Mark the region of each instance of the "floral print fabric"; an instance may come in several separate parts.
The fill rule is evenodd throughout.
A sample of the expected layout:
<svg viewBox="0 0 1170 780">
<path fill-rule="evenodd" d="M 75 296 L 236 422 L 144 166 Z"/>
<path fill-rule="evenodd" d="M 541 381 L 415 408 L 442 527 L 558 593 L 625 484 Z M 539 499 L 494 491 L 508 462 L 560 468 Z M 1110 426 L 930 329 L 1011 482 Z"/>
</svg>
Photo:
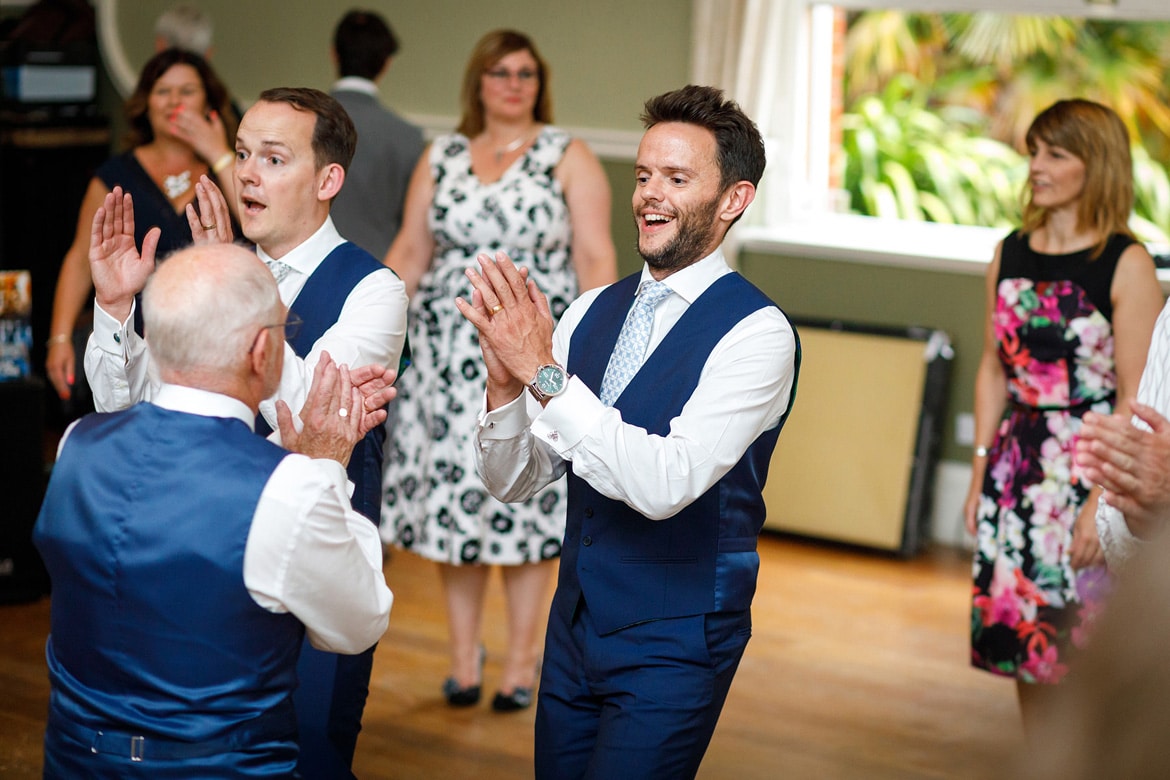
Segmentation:
<svg viewBox="0 0 1170 780">
<path fill-rule="evenodd" d="M 1057 683 L 1067 673 L 1069 651 L 1082 645 L 1108 591 L 1109 577 L 1104 568 L 1073 571 L 1068 556 L 1072 528 L 1091 487 L 1080 479 L 1073 459 L 1075 442 L 1085 411 L 1111 412 L 1116 384 L 1111 323 L 1094 302 L 1108 295 L 1108 286 L 1092 295 L 1074 279 L 1036 279 L 1014 275 L 1016 252 L 1036 254 L 1014 235 L 1005 244 L 993 324 L 1008 385 L 1009 404 L 990 449 L 977 516 L 977 545 L 973 565 L 974 582 L 971 618 L 972 665 L 1032 683 Z M 1077 256 L 1061 257 L 1072 271 L 1084 265 Z M 1116 264 L 1117 253 L 1092 262 Z M 1100 267 L 1093 275 L 1099 287 L 1103 281 Z"/>
<path fill-rule="evenodd" d="M 523 504 L 502 504 L 489 496 L 474 470 L 473 438 L 486 380 L 475 328 L 459 312 L 454 302 L 457 295 L 470 300 L 471 289 L 464 272 L 480 253 L 503 250 L 533 278 L 548 298 L 554 318 L 559 318 L 578 292 L 570 256 L 571 234 L 567 205 L 553 173 L 571 139 L 563 130 L 545 126 L 529 150 L 495 182 L 483 184 L 472 170 L 467 137 L 457 134 L 436 138 L 429 157 L 435 192 L 428 219 L 435 244 L 433 260 L 410 304 L 409 333 L 413 364 L 398 383 L 399 396 L 390 406 L 383 487 L 382 540 L 434 560 L 455 564 L 520 564 L 558 557 L 564 531 L 566 488 L 563 478 Z"/>
</svg>

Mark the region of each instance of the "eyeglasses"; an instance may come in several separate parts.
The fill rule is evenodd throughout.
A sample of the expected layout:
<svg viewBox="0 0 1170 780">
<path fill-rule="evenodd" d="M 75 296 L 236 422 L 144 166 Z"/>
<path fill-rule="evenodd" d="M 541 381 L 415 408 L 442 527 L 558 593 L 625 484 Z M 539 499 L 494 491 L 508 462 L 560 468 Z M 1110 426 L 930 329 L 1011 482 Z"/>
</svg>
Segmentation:
<svg viewBox="0 0 1170 780">
<path fill-rule="evenodd" d="M 260 333 L 264 330 L 271 328 L 283 328 L 285 341 L 291 341 L 295 339 L 299 332 L 300 328 L 303 324 L 303 320 L 297 314 L 291 313 L 285 322 L 261 326 L 253 340 L 252 344 L 247 353 L 251 355 L 256 346 Z"/>
<path fill-rule="evenodd" d="M 513 78 L 517 78 L 522 83 L 526 84 L 535 80 L 539 77 L 539 73 L 533 70 L 525 69 L 517 71 L 510 71 L 506 69 L 495 69 L 483 73 L 488 77 L 498 81 L 505 82 L 509 81 Z"/>
</svg>

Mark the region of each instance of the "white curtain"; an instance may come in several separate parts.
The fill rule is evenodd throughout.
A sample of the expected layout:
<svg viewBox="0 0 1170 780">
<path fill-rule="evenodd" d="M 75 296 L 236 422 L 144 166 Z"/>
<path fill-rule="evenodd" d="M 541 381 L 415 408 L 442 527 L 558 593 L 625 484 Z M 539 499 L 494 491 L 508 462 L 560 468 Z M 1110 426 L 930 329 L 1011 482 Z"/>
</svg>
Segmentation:
<svg viewBox="0 0 1170 780">
<path fill-rule="evenodd" d="M 807 0 L 692 0 L 692 82 L 721 87 L 757 124 L 765 140 L 769 163 L 756 200 L 741 222 L 748 225 L 774 224 L 785 221 L 808 209 L 818 196 L 809 188 L 821 177 L 821 168 L 827 166 L 827 147 L 818 140 L 828 137 L 827 125 L 821 128 L 821 98 L 827 110 L 829 96 L 819 94 L 828 86 L 822 64 L 814 61 L 813 39 L 816 17 Z"/>
</svg>

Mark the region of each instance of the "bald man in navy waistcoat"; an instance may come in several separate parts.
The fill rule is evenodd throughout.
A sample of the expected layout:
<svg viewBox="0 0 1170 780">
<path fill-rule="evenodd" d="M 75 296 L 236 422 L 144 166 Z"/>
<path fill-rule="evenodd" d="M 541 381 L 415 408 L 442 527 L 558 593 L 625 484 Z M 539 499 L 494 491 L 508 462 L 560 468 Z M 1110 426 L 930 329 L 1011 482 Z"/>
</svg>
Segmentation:
<svg viewBox="0 0 1170 780">
<path fill-rule="evenodd" d="M 392 388 L 367 400 L 352 386 L 348 370 L 322 357 L 295 427 L 288 405 L 278 404 L 278 420 L 288 451 L 252 433 L 260 401 L 271 396 L 281 375 L 289 316 L 271 274 L 253 253 L 237 246 L 217 245 L 184 250 L 165 261 L 146 287 L 142 305 L 160 385 L 152 400 L 114 413 L 88 415 L 66 432 L 33 537 L 53 580 L 52 624 L 46 651 L 51 687 L 44 765 L 45 778 L 125 778 L 292 777 L 299 748 L 293 698 L 303 640 L 332 653 L 359 654 L 375 644 L 386 628 L 392 598 L 382 574 L 378 531 L 350 506 L 345 468 L 355 445 L 369 428 L 383 423 Z M 102 242 L 134 238 L 108 232 Z"/>
</svg>

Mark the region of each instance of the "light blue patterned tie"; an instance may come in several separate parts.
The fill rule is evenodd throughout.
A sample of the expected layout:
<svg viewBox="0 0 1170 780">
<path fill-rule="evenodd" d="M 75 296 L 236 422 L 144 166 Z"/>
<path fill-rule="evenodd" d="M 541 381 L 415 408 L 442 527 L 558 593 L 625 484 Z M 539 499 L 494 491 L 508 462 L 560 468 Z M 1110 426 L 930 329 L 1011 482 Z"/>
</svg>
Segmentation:
<svg viewBox="0 0 1170 780">
<path fill-rule="evenodd" d="M 265 263 L 271 271 L 278 285 L 294 270 L 293 267 L 279 260 L 266 260 Z"/>
<path fill-rule="evenodd" d="M 638 295 L 626 318 L 607 367 L 602 383 L 600 398 L 605 405 L 610 407 L 642 365 L 650 337 L 655 307 L 673 292 L 665 283 L 651 280 L 643 283 Z"/>
</svg>

